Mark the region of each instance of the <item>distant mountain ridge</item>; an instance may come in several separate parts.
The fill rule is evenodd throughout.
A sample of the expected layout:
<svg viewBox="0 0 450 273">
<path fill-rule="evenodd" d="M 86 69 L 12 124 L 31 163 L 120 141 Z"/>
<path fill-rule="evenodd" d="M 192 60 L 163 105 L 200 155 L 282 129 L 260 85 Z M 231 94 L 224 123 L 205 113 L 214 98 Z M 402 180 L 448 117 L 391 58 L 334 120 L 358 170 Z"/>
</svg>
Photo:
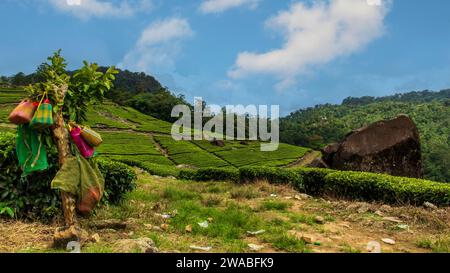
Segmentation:
<svg viewBox="0 0 450 273">
<path fill-rule="evenodd" d="M 450 99 L 450 89 L 446 89 L 438 92 L 428 90 L 420 91 L 414 91 L 406 93 L 399 93 L 392 95 L 388 96 L 378 97 L 366 96 L 357 98 L 353 97 L 349 97 L 345 99 L 342 103 L 344 105 L 350 105 L 367 104 L 375 102 L 391 101 L 404 102 L 430 102 L 434 100 L 445 100 Z"/>
</svg>

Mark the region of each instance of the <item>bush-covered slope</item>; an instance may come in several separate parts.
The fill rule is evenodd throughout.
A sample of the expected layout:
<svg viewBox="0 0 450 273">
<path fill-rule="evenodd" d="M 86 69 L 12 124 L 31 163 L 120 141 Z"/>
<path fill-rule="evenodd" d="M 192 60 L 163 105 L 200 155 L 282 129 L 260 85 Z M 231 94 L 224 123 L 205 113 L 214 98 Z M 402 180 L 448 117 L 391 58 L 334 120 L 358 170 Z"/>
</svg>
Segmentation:
<svg viewBox="0 0 450 273">
<path fill-rule="evenodd" d="M 95 105 L 89 109 L 87 116 L 88 120 L 87 124 L 103 135 L 104 143 L 97 150 L 100 157 L 123 162 L 146 169 L 151 169 L 153 173 L 174 173 L 173 169 L 168 170 L 168 166 L 187 165 L 194 167 L 240 167 L 250 165 L 261 165 L 274 167 L 287 165 L 296 161 L 304 155 L 309 149 L 285 144 L 281 144 L 279 150 L 272 152 L 260 152 L 260 142 L 249 142 L 243 145 L 238 141 L 225 141 L 225 147 L 217 147 L 206 141 L 187 141 L 175 142 L 170 135 L 172 124 L 142 113 L 131 107 L 118 105 L 106 99 L 102 104 Z M 18 102 L 27 95 L 23 90 L 17 89 L 12 90 L 5 88 L 0 88 L 0 130 L 14 132 L 14 127 L 9 124 L 7 119 L 10 112 Z"/>
<path fill-rule="evenodd" d="M 338 141 L 351 131 L 379 120 L 393 118 L 402 113 L 410 116 L 418 126 L 422 142 L 424 167 L 427 180 L 444 181 L 450 182 L 450 169 L 448 165 L 450 158 L 450 90 L 444 90 L 440 92 L 416 92 L 379 98 L 366 97 L 360 98 L 347 98 L 342 105 L 322 105 L 294 112 L 281 120 L 280 129 L 281 141 L 287 143 L 318 149 L 327 144 Z"/>
</svg>

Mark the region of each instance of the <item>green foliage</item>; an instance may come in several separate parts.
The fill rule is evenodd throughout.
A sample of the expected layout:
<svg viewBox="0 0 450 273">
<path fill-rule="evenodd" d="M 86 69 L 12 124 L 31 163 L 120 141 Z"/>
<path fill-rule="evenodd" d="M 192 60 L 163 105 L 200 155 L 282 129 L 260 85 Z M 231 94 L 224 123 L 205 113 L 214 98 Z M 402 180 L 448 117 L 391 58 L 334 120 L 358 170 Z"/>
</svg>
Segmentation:
<svg viewBox="0 0 450 273">
<path fill-rule="evenodd" d="M 177 105 L 188 105 L 188 104 L 183 97 L 177 97 L 172 94 L 169 90 L 162 88 L 156 92 L 150 93 L 143 93 L 136 95 L 130 99 L 126 100 L 124 104 L 134 108 L 141 112 L 159 119 L 171 122 L 175 122 L 178 118 L 171 117 L 171 113 L 173 108 Z"/>
<path fill-rule="evenodd" d="M 226 168 L 210 168 L 195 170 L 181 170 L 178 178 L 188 180 L 200 181 L 221 180 L 226 180 L 243 183 L 249 183 L 264 180 L 274 184 L 287 184 L 291 185 L 301 192 L 319 196 L 324 195 L 329 195 L 354 199 L 372 201 L 382 201 L 388 203 L 421 205 L 425 202 L 430 202 L 440 206 L 450 206 L 450 186 L 449 184 L 424 180 L 369 173 L 336 171 L 327 169 L 305 168 L 288 169 L 265 167 L 243 167 L 238 170 Z"/>
<path fill-rule="evenodd" d="M 189 169 L 181 169 L 177 178 L 183 180 L 190 180 L 195 181 L 197 170 Z"/>
<path fill-rule="evenodd" d="M 228 181 L 239 182 L 239 171 L 234 168 L 203 168 L 196 170 L 185 170 L 181 171 L 179 176 L 181 179 L 199 181 Z"/>
<path fill-rule="evenodd" d="M 431 250 L 434 253 L 450 253 L 450 236 L 446 235 L 442 235 L 432 239 L 430 238 L 426 238 L 418 240 L 416 243 L 417 246 L 423 248 Z"/>
<path fill-rule="evenodd" d="M 91 126 L 104 126 L 114 128 L 132 129 L 137 131 L 170 134 L 172 125 L 169 123 L 144 114 L 132 108 L 128 107 L 119 106 L 116 104 L 108 102 L 104 102 L 103 104 L 98 104 L 91 108 L 89 112 L 88 111 L 89 120 L 87 124 Z"/>
<path fill-rule="evenodd" d="M 229 164 L 213 154 L 206 151 L 202 149 L 193 143 L 189 141 L 176 141 L 170 136 L 154 136 L 155 140 L 160 144 L 162 148 L 166 149 L 168 153 L 170 158 L 178 165 L 189 165 L 202 168 L 211 167 L 228 167 Z"/>
<path fill-rule="evenodd" d="M 35 173 L 27 177 L 21 177 L 22 172 L 18 164 L 15 152 L 15 135 L 11 133 L 6 133 L 0 132 L 0 139 L 0 212 L 7 215 L 12 215 L 11 210 L 16 218 L 33 218 L 50 219 L 59 214 L 61 206 L 59 192 L 51 190 L 50 185 L 52 180 L 59 168 L 57 161 L 57 156 L 54 151 L 50 152 L 48 161 L 50 166 L 48 171 Z M 120 201 L 125 193 L 133 189 L 136 177 L 132 169 L 126 165 L 105 160 L 99 160 L 99 167 L 105 178 L 105 194 L 104 201 L 110 203 L 114 204 Z"/>
<path fill-rule="evenodd" d="M 309 194 L 318 195 L 322 194 L 325 186 L 325 177 L 329 174 L 335 172 L 335 170 L 328 169 L 312 168 L 297 168 L 292 170 L 297 172 L 303 178 L 300 183 L 295 183 L 294 187 L 300 191 L 304 192 Z"/>
<path fill-rule="evenodd" d="M 297 160 L 305 155 L 310 150 L 306 148 L 280 143 L 279 148 L 275 151 L 267 152 L 261 151 L 260 147 L 261 143 L 260 142 L 256 142 L 249 146 L 241 145 L 244 147 L 215 152 L 215 154 L 229 162 L 235 166 L 240 167 L 253 165 L 275 167 L 279 167 L 287 165 Z"/>
<path fill-rule="evenodd" d="M 109 158 L 118 161 L 130 160 L 131 161 L 138 161 L 152 164 L 167 165 L 174 165 L 172 161 L 163 155 L 161 153 L 157 148 L 155 142 L 151 136 L 147 134 L 134 133 L 130 132 L 102 132 L 103 144 L 97 148 L 97 151 L 102 158 Z"/>
<path fill-rule="evenodd" d="M 283 142 L 318 149 L 330 143 L 340 141 L 351 131 L 379 120 L 391 119 L 400 114 L 408 114 L 418 126 L 421 139 L 424 169 L 426 178 L 436 181 L 450 182 L 450 172 L 448 166 L 450 151 L 450 108 L 448 104 L 450 97 L 450 90 L 444 90 L 440 92 L 414 92 L 379 98 L 366 97 L 358 99 L 352 98 L 346 99 L 342 105 L 322 105 L 297 111 L 280 120 L 280 140 Z"/>
<path fill-rule="evenodd" d="M 86 121 L 88 106 L 95 102 L 102 100 L 106 92 L 110 90 L 113 86 L 114 74 L 118 74 L 114 67 L 108 68 L 105 73 L 98 71 L 99 67 L 96 63 L 90 64 L 84 60 L 84 66 L 79 70 L 75 71 L 71 77 L 66 71 L 67 63 L 61 55 L 61 49 L 49 57 L 48 62 L 41 65 L 39 69 L 39 74 L 44 80 L 33 85 L 28 86 L 26 89 L 34 100 L 39 101 L 45 93 L 48 94 L 48 97 L 52 103 L 54 112 L 57 113 L 61 109 L 65 118 L 80 123 Z M 61 89 L 68 89 L 63 102 L 59 91 Z"/>
<path fill-rule="evenodd" d="M 100 159 L 98 161 L 100 170 L 105 178 L 105 196 L 107 201 L 113 204 L 117 204 L 122 201 L 125 193 L 129 192 L 135 189 L 136 185 L 135 182 L 137 177 L 133 169 L 122 163 Z"/>
<path fill-rule="evenodd" d="M 261 205 L 261 209 L 264 210 L 273 210 L 284 211 L 290 207 L 290 204 L 286 202 L 282 202 L 274 200 L 267 200 L 269 201 L 264 201 Z"/>
<path fill-rule="evenodd" d="M 292 184 L 296 185 L 298 184 L 302 184 L 302 178 L 297 172 L 287 169 L 267 167 L 243 167 L 239 169 L 240 177 L 240 182 L 246 183 L 261 180 L 265 180 L 270 183 L 277 184 Z"/>
<path fill-rule="evenodd" d="M 387 175 L 358 172 L 334 172 L 329 174 L 325 178 L 325 191 L 334 195 L 358 199 L 383 201 L 389 203 L 395 203 L 421 205 L 425 202 L 430 202 L 436 205 L 443 206 L 450 206 L 450 185 L 445 183 L 435 182 L 426 180 L 391 176 Z"/>
<path fill-rule="evenodd" d="M 174 166 L 157 164 L 151 163 L 145 161 L 141 161 L 133 160 L 128 158 L 124 158 L 119 160 L 119 161 L 131 166 L 137 167 L 142 169 L 153 175 L 156 175 L 164 177 L 172 176 L 174 177 L 178 177 L 180 173 L 180 169 Z"/>
</svg>

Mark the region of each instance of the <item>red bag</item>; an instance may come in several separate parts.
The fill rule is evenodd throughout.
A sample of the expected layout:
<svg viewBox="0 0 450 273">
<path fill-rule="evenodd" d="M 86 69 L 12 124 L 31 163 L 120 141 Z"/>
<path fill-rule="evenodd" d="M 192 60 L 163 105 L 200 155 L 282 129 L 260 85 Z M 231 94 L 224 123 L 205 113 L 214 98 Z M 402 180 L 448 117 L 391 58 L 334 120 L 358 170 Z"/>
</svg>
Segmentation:
<svg viewBox="0 0 450 273">
<path fill-rule="evenodd" d="M 27 100 L 23 100 L 10 114 L 8 118 L 9 121 L 14 124 L 19 125 L 29 123 L 32 119 L 34 115 L 36 110 L 36 106 L 31 102 Z"/>
<path fill-rule="evenodd" d="M 82 197 L 82 198 L 79 202 L 77 208 L 80 214 L 87 215 L 91 213 L 95 207 L 100 201 L 101 197 L 101 193 L 99 188 L 95 187 L 90 187 L 87 191 Z"/>
</svg>

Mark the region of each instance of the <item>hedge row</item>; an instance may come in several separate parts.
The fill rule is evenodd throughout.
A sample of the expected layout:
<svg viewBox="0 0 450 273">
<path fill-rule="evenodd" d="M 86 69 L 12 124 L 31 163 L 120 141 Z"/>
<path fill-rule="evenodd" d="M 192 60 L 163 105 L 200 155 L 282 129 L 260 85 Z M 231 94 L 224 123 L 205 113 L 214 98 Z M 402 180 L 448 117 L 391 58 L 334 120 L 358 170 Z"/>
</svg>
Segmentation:
<svg viewBox="0 0 450 273">
<path fill-rule="evenodd" d="M 335 172 L 325 176 L 325 189 L 328 193 L 347 198 L 356 198 L 364 200 L 374 201 L 381 200 L 388 203 L 395 203 L 419 205 L 429 202 L 439 206 L 450 206 L 450 184 L 419 179 L 389 176 L 389 175 L 355 172 Z"/>
<path fill-rule="evenodd" d="M 298 172 L 293 172 L 292 170 L 272 167 L 244 167 L 239 169 L 240 179 L 241 183 L 247 183 L 260 180 L 266 180 L 271 183 L 276 184 L 285 184 L 300 185 L 304 182 L 302 178 Z"/>
<path fill-rule="evenodd" d="M 245 167 L 238 169 L 216 168 L 212 168 L 193 170 L 182 170 L 178 178 L 182 179 L 200 181 L 211 181 L 209 180 L 222 181 L 227 180 L 242 183 L 248 183 L 260 180 L 264 180 L 274 184 L 290 184 L 298 190 L 313 195 L 328 195 L 359 200 L 374 201 L 381 201 L 394 204 L 404 204 L 421 205 L 425 202 L 430 202 L 440 206 L 450 206 L 450 184 L 418 179 L 391 176 L 387 175 L 361 172 L 349 172 L 326 169 L 306 168 L 287 169 L 264 167 Z"/>
<path fill-rule="evenodd" d="M 180 171 L 180 173 L 178 177 L 179 179 L 199 181 L 213 181 L 211 180 L 220 181 L 227 181 L 238 182 L 240 177 L 238 169 L 234 168 L 203 168 L 197 170 L 185 169 Z"/>
<path fill-rule="evenodd" d="M 121 159 L 117 160 L 119 161 L 130 166 L 136 167 L 140 168 L 153 175 L 161 176 L 166 177 L 170 176 L 177 177 L 179 176 L 180 170 L 176 166 L 164 165 L 140 161 L 125 159 Z"/>
<path fill-rule="evenodd" d="M 27 177 L 21 177 L 22 172 L 18 164 L 15 152 L 15 134 L 0 132 L 0 216 L 6 214 L 12 217 L 23 218 L 33 218 L 50 219 L 61 213 L 61 205 L 60 196 L 58 192 L 50 188 L 51 181 L 58 171 L 57 155 L 53 152 L 49 150 L 49 170 L 35 173 Z M 122 200 L 126 192 L 133 190 L 135 186 L 136 176 L 132 168 L 122 163 L 99 159 L 99 168 L 105 178 L 105 195 L 103 202 L 115 204 Z"/>
</svg>

